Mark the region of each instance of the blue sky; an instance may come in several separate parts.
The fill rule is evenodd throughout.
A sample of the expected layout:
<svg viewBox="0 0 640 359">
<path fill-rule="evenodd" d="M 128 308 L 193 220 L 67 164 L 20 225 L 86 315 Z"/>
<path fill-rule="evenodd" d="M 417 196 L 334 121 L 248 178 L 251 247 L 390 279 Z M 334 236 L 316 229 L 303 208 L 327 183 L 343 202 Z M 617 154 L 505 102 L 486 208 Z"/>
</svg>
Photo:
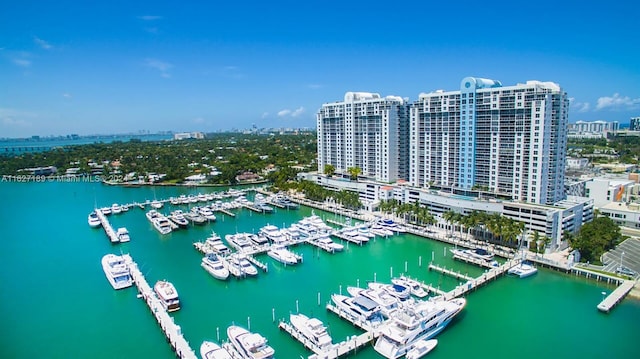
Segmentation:
<svg viewBox="0 0 640 359">
<path fill-rule="evenodd" d="M 323 103 L 341 100 L 346 91 L 365 91 L 417 99 L 419 93 L 438 89 L 457 90 L 463 76 L 476 76 L 500 80 L 505 86 L 532 79 L 558 82 L 572 99 L 570 121 L 598 119 L 628 123 L 630 116 L 640 116 L 640 45 L 637 15 L 640 11 L 638 2 L 546 1 L 489 2 L 485 1 L 434 2 L 430 1 L 381 2 L 339 1 L 195 1 L 191 2 L 143 1 L 21 1 L 3 3 L 0 19 L 0 137 L 20 137 L 38 135 L 113 133 L 148 131 L 212 131 L 251 127 L 315 127 L 315 113 Z"/>
</svg>

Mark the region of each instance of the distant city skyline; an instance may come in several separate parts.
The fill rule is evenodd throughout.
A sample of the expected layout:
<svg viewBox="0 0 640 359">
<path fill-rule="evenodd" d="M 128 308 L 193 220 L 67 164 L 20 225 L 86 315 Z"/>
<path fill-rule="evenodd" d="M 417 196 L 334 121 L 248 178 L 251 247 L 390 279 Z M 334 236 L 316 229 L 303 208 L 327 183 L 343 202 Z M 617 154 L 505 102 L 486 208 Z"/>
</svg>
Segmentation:
<svg viewBox="0 0 640 359">
<path fill-rule="evenodd" d="M 161 1 L 87 3 L 78 1 L 41 2 L 28 0 L 4 4 L 0 17 L 0 117 L 0 137 L 8 138 L 52 135 L 174 131 L 219 132 L 233 128 L 268 127 L 315 128 L 315 115 L 323 104 L 340 98 L 348 91 L 363 91 L 404 97 L 416 102 L 420 93 L 438 90 L 455 90 L 464 76 L 489 78 L 512 84 L 535 80 L 557 82 L 571 98 L 569 121 L 617 121 L 626 128 L 630 118 L 640 116 L 640 67 L 636 66 L 640 56 L 635 25 L 640 5 L 632 1 L 604 7 L 601 3 L 539 1 L 527 3 L 445 2 L 410 1 L 401 4 L 348 2 L 295 2 L 202 3 L 183 5 Z"/>
</svg>

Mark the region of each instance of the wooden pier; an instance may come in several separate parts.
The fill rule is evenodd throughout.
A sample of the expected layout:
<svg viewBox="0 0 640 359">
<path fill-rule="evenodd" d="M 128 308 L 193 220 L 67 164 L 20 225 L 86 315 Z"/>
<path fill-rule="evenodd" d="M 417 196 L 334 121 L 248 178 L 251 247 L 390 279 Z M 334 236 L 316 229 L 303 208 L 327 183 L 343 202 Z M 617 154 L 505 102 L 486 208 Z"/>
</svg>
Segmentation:
<svg viewBox="0 0 640 359">
<path fill-rule="evenodd" d="M 219 212 L 220 212 L 227 215 L 231 217 L 235 217 L 235 214 L 225 209 L 219 208 L 214 211 Z"/>
<path fill-rule="evenodd" d="M 337 225 L 341 227 L 345 227 L 350 225 L 348 224 L 334 220 L 330 219 L 326 219 L 325 221 L 332 224 Z"/>
<path fill-rule="evenodd" d="M 173 318 L 167 312 L 153 290 L 149 285 L 137 265 L 133 260 L 129 254 L 122 255 L 129 267 L 130 273 L 142 297 L 159 324 L 167 339 L 170 344 L 179 358 L 198 359 L 195 353 L 190 347 L 188 342 L 184 338 L 180 326 L 175 324 Z"/>
<path fill-rule="evenodd" d="M 444 293 L 443 297 L 446 301 L 464 295 L 468 292 L 477 288 L 499 277 L 504 274 L 510 269 L 520 263 L 520 259 L 516 258 L 508 261 L 498 267 L 492 267 L 492 269 L 483 274 L 477 278 L 473 278 L 466 282 L 461 284 L 452 290 L 448 292 Z"/>
<path fill-rule="evenodd" d="M 600 303 L 599 303 L 597 307 L 600 311 L 608 313 L 611 309 L 621 301 L 631 290 L 635 286 L 635 281 L 626 280 L 619 286 Z"/>
<path fill-rule="evenodd" d="M 110 223 L 104 214 L 100 209 L 95 209 L 95 212 L 98 217 L 103 228 L 107 236 L 113 244 L 114 243 L 119 242 L 119 239 L 116 232 L 114 230 Z"/>
<path fill-rule="evenodd" d="M 265 272 L 268 272 L 268 265 L 254 258 L 254 257 L 250 255 L 246 255 L 247 260 L 256 266 L 261 269 Z"/>
<path fill-rule="evenodd" d="M 437 294 L 438 295 L 443 295 L 447 294 L 447 292 L 428 284 L 424 283 L 420 283 L 423 289 L 427 290 L 430 294 L 432 292 Z"/>
<path fill-rule="evenodd" d="M 293 338 L 297 340 L 306 348 L 314 352 L 315 353 L 307 358 L 312 359 L 334 359 L 357 351 L 357 349 L 368 344 L 373 342 L 378 336 L 370 332 L 366 332 L 362 334 L 352 336 L 341 342 L 322 348 L 317 346 L 292 326 L 284 322 L 280 322 L 278 327 L 290 334 Z"/>
<path fill-rule="evenodd" d="M 458 272 L 441 267 L 432 263 L 430 263 L 428 268 L 429 270 L 433 270 L 440 273 L 451 276 L 457 279 L 463 279 L 467 281 L 472 280 L 474 280 L 474 278 L 464 274 L 461 274 L 458 270 Z"/>
</svg>

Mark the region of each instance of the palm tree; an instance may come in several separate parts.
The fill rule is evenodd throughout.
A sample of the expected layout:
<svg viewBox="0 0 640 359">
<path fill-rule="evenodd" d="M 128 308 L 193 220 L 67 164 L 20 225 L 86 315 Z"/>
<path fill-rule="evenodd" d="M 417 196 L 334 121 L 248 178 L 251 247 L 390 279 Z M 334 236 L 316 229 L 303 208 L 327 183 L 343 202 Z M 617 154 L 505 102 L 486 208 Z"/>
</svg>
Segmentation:
<svg viewBox="0 0 640 359">
<path fill-rule="evenodd" d="M 335 174 L 335 170 L 336 170 L 335 166 L 334 166 L 330 164 L 326 164 L 324 167 L 324 174 L 330 177 L 331 177 Z"/>
<path fill-rule="evenodd" d="M 362 170 L 358 167 L 349 167 L 347 170 L 348 174 L 349 172 L 350 178 L 351 180 L 355 180 L 357 181 L 359 175 L 361 174 Z"/>
<path fill-rule="evenodd" d="M 457 213 L 452 210 L 447 210 L 449 211 L 444 212 L 442 216 L 443 219 L 448 223 L 451 228 L 451 236 L 453 236 L 453 222 L 456 214 Z"/>
</svg>

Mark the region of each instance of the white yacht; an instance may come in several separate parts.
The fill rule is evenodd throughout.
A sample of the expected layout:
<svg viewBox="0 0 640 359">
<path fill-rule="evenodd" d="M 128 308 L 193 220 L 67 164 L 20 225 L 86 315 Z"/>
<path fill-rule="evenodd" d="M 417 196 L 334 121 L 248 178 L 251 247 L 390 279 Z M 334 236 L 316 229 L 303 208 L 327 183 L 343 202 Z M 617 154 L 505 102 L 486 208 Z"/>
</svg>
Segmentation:
<svg viewBox="0 0 640 359">
<path fill-rule="evenodd" d="M 111 205 L 111 212 L 114 214 L 120 214 L 122 212 L 122 208 L 119 204 L 115 203 Z"/>
<path fill-rule="evenodd" d="M 430 352 L 436 347 L 438 343 L 437 339 L 432 339 L 428 340 L 420 340 L 414 344 L 410 350 L 406 353 L 405 359 L 417 359 L 421 358 Z"/>
<path fill-rule="evenodd" d="M 297 329 L 301 334 L 312 342 L 316 346 L 320 348 L 330 348 L 332 345 L 332 337 L 328 334 L 327 329 L 319 319 L 313 318 L 309 318 L 302 314 L 290 314 L 290 321 L 293 327 Z"/>
<path fill-rule="evenodd" d="M 117 237 L 119 241 L 119 242 L 123 243 L 124 242 L 129 242 L 130 240 L 130 236 L 128 230 L 124 227 L 120 227 L 116 232 Z"/>
<path fill-rule="evenodd" d="M 113 287 L 116 290 L 132 286 L 133 282 L 128 266 L 123 257 L 112 254 L 107 254 L 102 258 L 101 262 L 103 270 L 108 280 Z"/>
<path fill-rule="evenodd" d="M 314 212 L 313 211 L 311 216 L 305 218 L 306 221 L 312 225 L 315 226 L 318 231 L 323 232 L 329 232 L 333 231 L 333 228 L 326 224 L 322 219 L 322 218 L 317 215 L 316 216 Z"/>
<path fill-rule="evenodd" d="M 242 251 L 250 249 L 254 246 L 249 236 L 252 234 L 246 233 L 237 233 L 235 234 L 229 234 L 225 235 L 225 240 L 233 247 L 238 251 Z"/>
<path fill-rule="evenodd" d="M 110 215 L 112 213 L 111 208 L 112 207 L 104 207 L 100 209 L 99 210 L 105 215 Z"/>
<path fill-rule="evenodd" d="M 95 228 L 101 226 L 101 223 L 99 218 L 95 211 L 93 212 L 91 212 L 88 217 L 88 223 L 90 227 Z"/>
<path fill-rule="evenodd" d="M 209 221 L 216 221 L 216 217 L 212 210 L 208 207 L 204 206 L 203 207 L 199 207 L 199 209 L 198 211 L 200 215 Z"/>
<path fill-rule="evenodd" d="M 381 323 L 383 320 L 380 309 L 378 304 L 371 300 L 362 296 L 352 297 L 336 294 L 332 294 L 331 299 L 339 309 L 354 319 L 362 321 L 366 321 L 374 325 Z"/>
<path fill-rule="evenodd" d="M 230 326 L 227 330 L 228 337 L 233 346 L 244 359 L 269 359 L 273 358 L 275 352 L 274 349 L 267 344 L 267 339 L 259 334 L 250 332 L 245 329 L 238 326 Z"/>
<path fill-rule="evenodd" d="M 177 225 L 183 228 L 187 227 L 189 223 L 189 221 L 185 218 L 184 213 L 182 210 L 176 210 L 172 212 L 168 218 Z"/>
<path fill-rule="evenodd" d="M 145 215 L 150 222 L 153 223 L 155 219 L 159 218 L 161 216 L 159 212 L 155 210 L 149 210 Z"/>
<path fill-rule="evenodd" d="M 344 249 L 344 245 L 335 242 L 330 239 L 329 235 L 321 235 L 315 240 L 324 248 L 326 247 L 328 251 L 332 252 L 336 252 L 341 251 Z"/>
<path fill-rule="evenodd" d="M 228 351 L 217 344 L 213 342 L 208 341 L 204 341 L 201 345 L 200 350 L 200 354 L 202 359 L 233 359 L 232 355 Z"/>
<path fill-rule="evenodd" d="M 400 276 L 391 280 L 393 284 L 404 286 L 410 289 L 411 294 L 419 298 L 423 298 L 427 296 L 428 292 L 424 290 L 421 284 L 417 281 L 404 276 Z"/>
<path fill-rule="evenodd" d="M 159 209 L 163 207 L 164 204 L 161 201 L 155 200 L 150 203 L 150 206 L 155 209 Z"/>
<path fill-rule="evenodd" d="M 383 219 L 378 222 L 382 227 L 391 231 L 394 233 L 402 233 L 406 232 L 406 229 L 395 222 L 391 219 Z"/>
<path fill-rule="evenodd" d="M 384 237 L 388 237 L 394 235 L 394 233 L 380 224 L 376 223 L 375 223 L 371 225 L 370 230 L 373 234 Z"/>
<path fill-rule="evenodd" d="M 274 245 L 268 250 L 267 255 L 276 260 L 286 265 L 293 265 L 298 263 L 299 256 L 287 249 L 287 247 L 282 245 Z"/>
<path fill-rule="evenodd" d="M 369 241 L 369 237 L 360 234 L 357 228 L 346 228 L 342 230 L 340 234 L 342 238 L 351 242 L 357 243 L 359 244 L 363 243 L 367 243 Z"/>
<path fill-rule="evenodd" d="M 398 358 L 406 354 L 421 340 L 427 340 L 435 336 L 446 327 L 453 318 L 463 309 L 467 301 L 463 298 L 457 298 L 449 301 L 422 301 L 409 309 L 397 312 L 392 318 L 389 324 L 385 325 L 380 332 L 380 336 L 376 342 L 374 349 L 384 357 L 392 359 Z"/>
<path fill-rule="evenodd" d="M 283 232 L 277 227 L 273 225 L 266 225 L 260 229 L 259 233 L 263 235 L 267 238 L 273 243 L 281 243 L 286 241 L 287 239 Z"/>
<path fill-rule="evenodd" d="M 371 282 L 367 285 L 370 289 L 379 290 L 383 290 L 402 301 L 409 299 L 411 292 L 409 287 L 403 285 L 395 284 L 387 284 L 375 282 Z"/>
<path fill-rule="evenodd" d="M 209 253 L 202 259 L 201 266 L 210 274 L 214 277 L 221 280 L 226 280 L 229 276 L 229 272 L 228 268 L 224 264 L 224 260 L 215 253 Z"/>
<path fill-rule="evenodd" d="M 353 297 L 362 296 L 367 298 L 373 301 L 379 305 L 382 314 L 387 318 L 391 317 L 395 311 L 397 311 L 399 307 L 399 299 L 393 296 L 384 290 L 380 289 L 376 290 L 368 288 L 369 289 L 365 289 L 357 287 L 349 286 L 347 289 L 348 293 Z"/>
<path fill-rule="evenodd" d="M 493 267 L 498 267 L 499 263 L 493 259 L 494 256 L 485 250 L 480 248 L 474 249 L 450 249 L 450 252 L 455 256 L 453 257 L 458 257 L 463 260 L 468 259 L 466 260 L 486 262 L 489 265 Z"/>
<path fill-rule="evenodd" d="M 165 217 L 161 215 L 158 218 L 154 219 L 153 224 L 156 229 L 159 232 L 164 235 L 169 233 L 172 232 L 172 226 L 169 220 Z"/>
<path fill-rule="evenodd" d="M 205 244 L 210 247 L 213 252 L 222 255 L 227 255 L 231 254 L 231 250 L 225 245 L 217 234 L 214 233 L 213 235 L 205 240 Z"/>
<path fill-rule="evenodd" d="M 157 295 L 160 300 L 162 305 L 168 312 L 172 312 L 176 311 L 180 309 L 180 302 L 179 298 L 178 293 L 173 284 L 165 280 L 159 281 L 154 285 L 154 291 Z"/>
<path fill-rule="evenodd" d="M 514 275 L 523 278 L 531 276 L 537 273 L 537 268 L 536 268 L 530 263 L 526 261 L 522 261 L 522 262 L 508 270 L 508 274 Z"/>
<path fill-rule="evenodd" d="M 226 258 L 224 262 L 227 266 L 227 268 L 231 274 L 237 277 L 250 276 L 256 276 L 258 273 L 256 267 L 251 264 L 244 255 L 235 254 Z"/>
</svg>

